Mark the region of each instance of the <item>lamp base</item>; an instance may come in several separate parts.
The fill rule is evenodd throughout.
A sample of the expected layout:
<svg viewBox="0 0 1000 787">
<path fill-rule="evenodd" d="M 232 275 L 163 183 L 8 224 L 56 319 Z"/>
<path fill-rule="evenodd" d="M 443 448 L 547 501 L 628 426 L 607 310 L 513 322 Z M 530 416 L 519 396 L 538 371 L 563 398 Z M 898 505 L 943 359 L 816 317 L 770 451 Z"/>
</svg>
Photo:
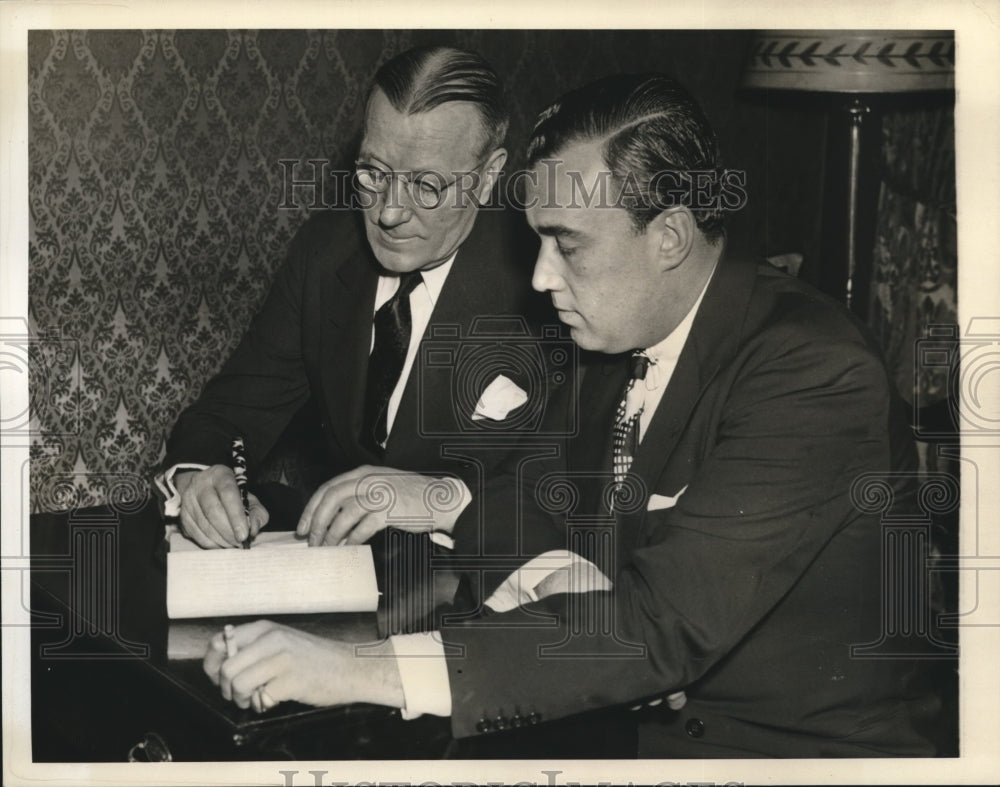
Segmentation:
<svg viewBox="0 0 1000 787">
<path fill-rule="evenodd" d="M 827 156 L 824 174 L 824 194 L 822 228 L 822 261 L 820 275 L 820 289 L 845 303 L 862 321 L 868 316 L 880 179 L 881 114 L 860 97 L 854 97 L 841 107 L 830 112 L 827 125 Z"/>
</svg>

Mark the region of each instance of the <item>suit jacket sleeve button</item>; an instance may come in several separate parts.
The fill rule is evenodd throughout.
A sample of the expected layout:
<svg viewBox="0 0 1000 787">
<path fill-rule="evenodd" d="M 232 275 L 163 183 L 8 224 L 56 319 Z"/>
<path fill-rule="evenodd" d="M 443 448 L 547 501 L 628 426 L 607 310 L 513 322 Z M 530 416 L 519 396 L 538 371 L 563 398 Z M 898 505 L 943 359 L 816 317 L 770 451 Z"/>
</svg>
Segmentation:
<svg viewBox="0 0 1000 787">
<path fill-rule="evenodd" d="M 703 736 L 705 731 L 705 726 L 703 720 L 696 718 L 692 718 L 686 721 L 685 727 L 686 733 L 693 738 L 699 738 Z"/>
<path fill-rule="evenodd" d="M 498 731 L 501 731 L 507 728 L 508 724 L 507 723 L 508 720 L 502 716 L 497 716 L 493 723 L 493 728 Z"/>
<path fill-rule="evenodd" d="M 481 733 L 486 733 L 492 731 L 492 723 L 487 719 L 483 718 L 477 723 L 476 727 L 477 731 Z"/>
<path fill-rule="evenodd" d="M 533 712 L 527 717 L 528 723 L 532 725 L 538 724 L 541 720 L 540 714 Z"/>
</svg>

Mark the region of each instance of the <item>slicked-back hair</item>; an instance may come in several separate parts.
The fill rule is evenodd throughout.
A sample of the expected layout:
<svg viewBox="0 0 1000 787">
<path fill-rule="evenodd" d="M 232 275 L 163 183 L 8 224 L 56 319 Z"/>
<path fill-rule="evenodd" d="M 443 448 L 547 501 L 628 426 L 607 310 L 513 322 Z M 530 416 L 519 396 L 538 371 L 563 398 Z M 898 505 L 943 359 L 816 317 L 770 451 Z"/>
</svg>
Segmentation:
<svg viewBox="0 0 1000 787">
<path fill-rule="evenodd" d="M 482 154 L 503 145 L 509 122 L 509 112 L 505 93 L 499 77 L 489 64 L 477 53 L 447 46 L 423 46 L 407 50 L 383 64 L 375 74 L 366 102 L 370 100 L 375 89 L 380 89 L 395 109 L 403 114 L 415 114 L 431 110 L 443 104 L 455 101 L 472 103 L 480 113 L 485 139 Z"/>
<path fill-rule="evenodd" d="M 692 194 L 694 173 L 714 173 L 716 184 L 722 179 L 721 158 L 715 134 L 699 105 L 674 79 L 661 73 L 614 75 L 599 79 L 564 95 L 540 114 L 530 137 L 527 153 L 529 165 L 554 157 L 570 143 L 581 141 L 603 141 L 603 157 L 614 182 L 621 186 L 628 183 L 629 197 L 621 203 L 630 214 L 637 232 L 642 232 L 664 208 L 685 204 L 691 209 L 697 225 L 709 241 L 714 242 L 723 236 L 723 212 L 717 200 L 713 207 L 705 208 L 684 202 L 684 193 Z M 656 177 L 664 172 L 672 174 L 668 177 Z"/>
</svg>

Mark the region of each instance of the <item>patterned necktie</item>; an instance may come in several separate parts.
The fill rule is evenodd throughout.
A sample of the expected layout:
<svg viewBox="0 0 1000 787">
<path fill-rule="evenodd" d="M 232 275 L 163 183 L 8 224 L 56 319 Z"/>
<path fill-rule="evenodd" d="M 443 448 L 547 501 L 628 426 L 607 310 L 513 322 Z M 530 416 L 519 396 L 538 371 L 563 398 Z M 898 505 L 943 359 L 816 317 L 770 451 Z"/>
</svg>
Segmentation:
<svg viewBox="0 0 1000 787">
<path fill-rule="evenodd" d="M 400 275 L 397 292 L 378 309 L 374 317 L 374 345 L 369 359 L 362 441 L 368 441 L 377 452 L 381 452 L 388 436 L 387 417 L 389 400 L 398 382 L 404 365 L 410 342 L 412 326 L 409 295 L 422 280 L 420 272 L 416 271 Z"/>
<path fill-rule="evenodd" d="M 616 498 L 623 485 L 632 463 L 638 443 L 639 429 L 639 421 L 644 409 L 645 385 L 636 385 L 636 381 L 645 379 L 651 360 L 642 350 L 636 350 L 629 361 L 630 367 L 630 376 L 623 396 L 618 406 L 613 434 L 613 467 Z"/>
</svg>

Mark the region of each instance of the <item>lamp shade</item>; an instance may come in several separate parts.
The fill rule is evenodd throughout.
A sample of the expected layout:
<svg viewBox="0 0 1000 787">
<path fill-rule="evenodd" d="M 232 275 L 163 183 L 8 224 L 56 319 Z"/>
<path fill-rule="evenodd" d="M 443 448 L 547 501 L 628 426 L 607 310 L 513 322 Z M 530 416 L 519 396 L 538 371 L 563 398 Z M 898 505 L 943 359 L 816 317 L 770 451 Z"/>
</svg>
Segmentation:
<svg viewBox="0 0 1000 787">
<path fill-rule="evenodd" d="M 768 30 L 755 33 L 743 79 L 743 87 L 799 91 L 863 94 L 943 90 L 954 89 L 955 44 L 953 31 L 889 30 Z"/>
</svg>

